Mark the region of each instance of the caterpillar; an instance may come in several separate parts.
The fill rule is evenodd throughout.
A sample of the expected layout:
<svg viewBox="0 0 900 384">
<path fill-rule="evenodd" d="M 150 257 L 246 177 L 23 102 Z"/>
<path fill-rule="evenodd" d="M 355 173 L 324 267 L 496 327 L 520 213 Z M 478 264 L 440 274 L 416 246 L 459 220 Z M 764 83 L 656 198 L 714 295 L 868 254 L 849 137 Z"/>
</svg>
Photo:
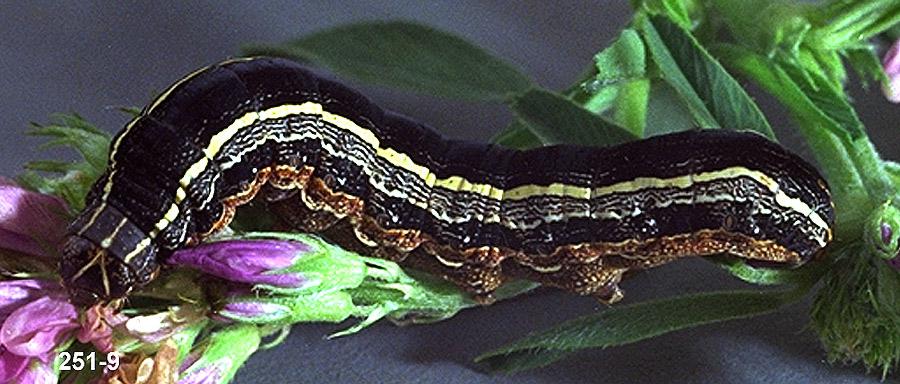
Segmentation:
<svg viewBox="0 0 900 384">
<path fill-rule="evenodd" d="M 668 134 L 605 148 L 562 145 L 516 150 L 494 145 L 446 139 L 424 125 L 378 107 L 362 95 L 337 82 L 317 76 L 300 65 L 282 58 L 237 58 L 200 69 L 173 84 L 148 105 L 111 140 L 108 167 L 86 196 L 85 208 L 71 224 L 60 264 L 60 274 L 73 302 L 82 305 L 118 300 L 155 279 L 165 258 L 175 250 L 195 244 L 229 224 L 237 207 L 260 195 L 274 212 L 297 230 L 319 233 L 347 248 L 436 273 L 486 303 L 506 278 L 524 278 L 612 303 L 623 296 L 617 285 L 626 271 L 654 267 L 683 257 L 728 254 L 752 261 L 792 267 L 807 261 L 831 241 L 834 211 L 827 184 L 812 165 L 759 134 L 725 130 L 697 130 Z"/>
</svg>

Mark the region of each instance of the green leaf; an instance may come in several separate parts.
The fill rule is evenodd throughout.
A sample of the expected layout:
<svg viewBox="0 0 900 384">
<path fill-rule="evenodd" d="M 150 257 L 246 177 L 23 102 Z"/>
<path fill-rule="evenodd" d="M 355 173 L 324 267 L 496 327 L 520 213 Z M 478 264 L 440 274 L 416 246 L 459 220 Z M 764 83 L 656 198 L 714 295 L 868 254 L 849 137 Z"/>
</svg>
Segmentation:
<svg viewBox="0 0 900 384">
<path fill-rule="evenodd" d="M 708 128 L 720 127 L 737 130 L 752 130 L 774 139 L 774 134 L 762 113 L 750 97 L 731 75 L 685 30 L 663 17 L 642 18 L 639 23 L 644 39 L 663 78 L 670 83 L 687 105 L 699 127 Z"/>
<path fill-rule="evenodd" d="M 687 29 L 691 27 L 693 23 L 691 22 L 690 11 L 702 6 L 691 0 L 643 0 L 643 6 L 653 14 L 662 14 L 666 16 L 683 28 Z"/>
<path fill-rule="evenodd" d="M 774 61 L 770 64 L 777 64 L 791 78 L 793 83 L 799 86 L 809 100 L 821 111 L 836 123 L 837 134 L 844 136 L 849 136 L 850 140 L 857 140 L 865 135 L 863 125 L 853 108 L 847 100 L 848 97 L 841 88 L 835 88 L 831 82 L 817 73 L 805 70 L 805 67 L 785 62 Z"/>
<path fill-rule="evenodd" d="M 627 130 L 608 122 L 601 117 L 584 109 L 563 96 L 542 89 L 533 89 L 515 98 L 512 102 L 511 107 L 515 115 L 526 124 L 529 130 L 545 144 L 576 143 L 587 145 L 608 146 L 636 140 L 637 136 Z"/>
<path fill-rule="evenodd" d="M 814 74 L 817 79 L 834 89 L 841 89 L 846 79 L 846 70 L 837 51 L 814 50 L 805 45 L 800 49 L 799 60 L 800 66 L 806 71 Z"/>
<path fill-rule="evenodd" d="M 321 64 L 344 76 L 375 84 L 397 87 L 423 93 L 477 101 L 485 100 L 502 101 L 510 95 L 523 92 L 531 86 L 531 81 L 515 68 L 478 47 L 456 36 L 421 25 L 408 22 L 394 21 L 390 22 L 365 22 L 336 27 L 278 45 L 259 45 L 245 46 L 242 51 L 248 55 L 275 55 Z"/>
<path fill-rule="evenodd" d="M 541 146 L 542 144 L 540 139 L 529 130 L 525 123 L 517 119 L 510 124 L 494 137 L 491 141 L 498 144 L 511 148 L 520 149 L 527 149 Z"/>
<path fill-rule="evenodd" d="M 811 24 L 805 17 L 806 7 L 797 3 L 778 0 L 718 0 L 705 2 L 710 7 L 709 12 L 718 17 L 715 21 L 728 28 L 734 40 L 738 41 L 740 45 L 750 48 L 765 55 L 771 55 L 781 52 L 796 55 L 801 44 L 811 28 Z"/>
<path fill-rule="evenodd" d="M 816 17 L 820 19 L 820 25 L 811 33 L 810 42 L 821 50 L 837 50 L 856 45 L 886 30 L 900 22 L 900 2 L 893 0 L 862 0 L 860 1 L 836 1 L 831 4 L 833 6 L 819 8 Z"/>
<path fill-rule="evenodd" d="M 859 229 L 866 214 L 864 208 L 868 203 L 868 194 L 863 185 L 862 177 L 853 160 L 847 144 L 849 134 L 807 95 L 806 90 L 778 63 L 745 49 L 733 46 L 722 46 L 723 52 L 719 56 L 728 60 L 729 66 L 740 71 L 753 80 L 787 107 L 826 176 L 840 214 L 838 217 L 839 227 L 851 230 Z"/>
<path fill-rule="evenodd" d="M 643 138 L 646 124 L 648 103 L 650 94 L 650 85 L 651 83 L 649 79 L 637 79 L 621 85 L 618 96 L 616 100 L 616 108 L 614 112 L 614 120 L 627 129 L 636 136 Z"/>
<path fill-rule="evenodd" d="M 884 161 L 884 167 L 886 172 L 889 176 L 893 184 L 896 188 L 900 189 L 900 164 L 893 161 Z M 894 199 L 896 200 L 900 200 L 900 196 L 895 196 Z M 900 201 L 898 201 L 897 205 L 900 205 Z"/>
<path fill-rule="evenodd" d="M 52 117 L 53 123 L 46 125 L 32 123 L 32 128 L 28 131 L 29 135 L 49 137 L 50 141 L 46 143 L 41 147 L 69 146 L 77 150 L 95 171 L 98 176 L 106 167 L 110 137 L 106 133 L 100 130 L 76 114 L 57 114 Z"/>
<path fill-rule="evenodd" d="M 58 114 L 53 116 L 53 123 L 47 125 L 33 124 L 28 134 L 47 137 L 51 139 L 41 147 L 63 146 L 70 147 L 79 152 L 85 161 L 68 163 L 56 161 L 33 161 L 26 164 L 27 171 L 17 177 L 19 183 L 27 188 L 43 193 L 55 195 L 64 199 L 70 208 L 76 211 L 83 209 L 84 199 L 92 184 L 105 171 L 110 137 L 77 115 Z M 43 176 L 33 171 L 37 171 L 60 174 L 54 177 Z"/>
<path fill-rule="evenodd" d="M 695 128 L 694 122 L 690 112 L 680 98 L 676 91 L 667 83 L 663 81 L 653 81 L 651 84 L 647 110 L 644 137 L 683 131 Z"/>
<path fill-rule="evenodd" d="M 799 299 L 809 290 L 807 285 L 790 290 L 754 291 L 732 291 L 696 294 L 609 308 L 602 312 L 581 317 L 564 323 L 551 329 L 530 335 L 525 338 L 506 346 L 483 354 L 476 358 L 476 362 L 485 363 L 491 371 L 515 372 L 547 365 L 579 349 L 611 347 L 635 342 L 686 328 L 723 321 L 750 317 L 772 312 Z"/>
<path fill-rule="evenodd" d="M 644 45 L 637 32 L 631 29 L 624 29 L 614 43 L 593 57 L 598 72 L 593 80 L 595 86 L 604 86 L 615 83 L 642 78 L 645 76 L 646 64 Z"/>
<path fill-rule="evenodd" d="M 887 76 L 884 71 L 881 61 L 874 48 L 871 44 L 861 44 L 861 45 L 845 49 L 842 53 L 849 63 L 857 73 L 859 77 L 865 81 L 872 80 L 878 84 L 887 81 Z"/>
<path fill-rule="evenodd" d="M 663 79 L 669 83 L 687 106 L 697 124 L 704 128 L 717 128 L 721 126 L 714 118 L 688 80 L 685 76 L 675 58 L 649 19 L 645 18 L 640 21 L 641 25 L 641 31 L 654 62 L 658 68 Z"/>
</svg>

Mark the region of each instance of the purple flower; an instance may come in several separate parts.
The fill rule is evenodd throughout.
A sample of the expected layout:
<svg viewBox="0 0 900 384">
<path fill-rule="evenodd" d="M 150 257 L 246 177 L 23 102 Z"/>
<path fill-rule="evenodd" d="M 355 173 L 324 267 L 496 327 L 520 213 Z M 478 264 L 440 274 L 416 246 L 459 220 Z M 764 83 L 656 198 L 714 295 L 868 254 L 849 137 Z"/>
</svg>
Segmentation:
<svg viewBox="0 0 900 384">
<path fill-rule="evenodd" d="M 0 323 L 4 320 L 12 313 L 24 305 L 37 299 L 44 296 L 64 297 L 64 293 L 58 283 L 47 280 L 29 279 L 0 281 Z"/>
<path fill-rule="evenodd" d="M 883 90 L 886 98 L 893 103 L 900 103 L 900 40 L 897 40 L 890 48 L 885 55 L 882 62 L 887 79 L 887 83 L 883 84 Z"/>
<path fill-rule="evenodd" d="M 67 224 L 65 213 L 67 209 L 65 203 L 59 198 L 52 196 L 29 191 L 19 186 L 14 181 L 0 176 L 0 247 L 11 250 L 37 256 L 50 256 L 58 245 L 62 244 Z"/>
<path fill-rule="evenodd" d="M 46 362 L 36 359 L 32 359 L 24 370 L 14 379 L 9 383 L 22 384 L 56 384 L 58 381 L 58 377 L 53 368 L 53 361 Z"/>
<path fill-rule="evenodd" d="M 72 337 L 72 331 L 79 327 L 77 310 L 66 300 L 65 292 L 58 283 L 40 280 L 12 280 L 0 282 L 0 318 L 2 322 L 0 329 L 0 382 L 25 383 L 56 383 L 57 376 L 52 367 L 56 349 Z"/>
<path fill-rule="evenodd" d="M 71 332 L 79 327 L 78 315 L 74 307 L 64 299 L 59 297 L 45 296 L 31 302 L 13 311 L 7 318 L 0 329 L 0 342 L 8 351 L 21 356 L 36 357 L 46 361 L 50 358 L 49 354 L 66 339 L 71 336 Z"/>
<path fill-rule="evenodd" d="M 19 376 L 28 365 L 30 358 L 11 353 L 4 347 L 0 345 L 0 382 L 5 383 L 9 382 L 12 379 Z"/>
<path fill-rule="evenodd" d="M 172 264 L 184 265 L 199 269 L 209 274 L 237 282 L 287 288 L 303 288 L 308 281 L 301 273 L 289 271 L 291 267 L 311 251 L 312 247 L 299 242 L 270 240 L 233 240 L 204 244 L 193 248 L 176 251 L 167 261 Z"/>
</svg>

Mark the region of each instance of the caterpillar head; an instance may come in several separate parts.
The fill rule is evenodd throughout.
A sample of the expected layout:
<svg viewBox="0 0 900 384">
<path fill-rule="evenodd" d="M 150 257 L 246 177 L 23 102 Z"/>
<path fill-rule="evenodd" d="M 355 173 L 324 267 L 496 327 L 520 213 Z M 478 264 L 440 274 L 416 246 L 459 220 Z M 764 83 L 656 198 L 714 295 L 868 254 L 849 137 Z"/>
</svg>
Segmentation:
<svg viewBox="0 0 900 384">
<path fill-rule="evenodd" d="M 146 239 L 144 233 L 116 209 L 109 206 L 102 206 L 94 209 L 86 209 L 73 224 L 70 228 L 70 234 L 64 246 L 59 266 L 59 271 L 72 303 L 81 306 L 88 306 L 124 298 L 135 289 L 145 285 L 154 278 L 158 270 L 156 259 L 157 248 L 153 242 Z"/>
</svg>

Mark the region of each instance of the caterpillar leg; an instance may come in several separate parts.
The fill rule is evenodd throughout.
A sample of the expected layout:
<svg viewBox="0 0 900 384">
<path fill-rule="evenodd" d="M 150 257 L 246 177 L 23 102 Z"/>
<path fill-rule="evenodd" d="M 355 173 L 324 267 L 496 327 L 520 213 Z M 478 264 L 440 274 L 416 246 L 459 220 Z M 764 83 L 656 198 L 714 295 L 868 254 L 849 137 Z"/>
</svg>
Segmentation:
<svg viewBox="0 0 900 384">
<path fill-rule="evenodd" d="M 405 260 L 404 265 L 437 275 L 444 279 L 453 283 L 471 295 L 476 302 L 485 305 L 493 303 L 495 299 L 493 293 L 504 283 L 504 277 L 499 263 L 505 256 L 494 248 L 485 247 L 474 251 L 470 251 L 470 255 L 464 256 L 457 251 L 450 251 L 441 247 L 434 247 L 426 246 L 417 250 Z"/>
<path fill-rule="evenodd" d="M 317 211 L 309 208 L 303 203 L 302 198 L 298 192 L 289 197 L 274 199 L 268 202 L 269 210 L 276 214 L 280 218 L 289 226 L 294 229 L 304 232 L 319 233 L 324 231 L 336 224 L 340 219 L 332 213 L 328 211 Z M 281 197 L 282 190 L 274 190 L 274 196 Z"/>
<path fill-rule="evenodd" d="M 588 295 L 596 298 L 604 304 L 612 304 L 622 299 L 624 293 L 618 285 L 624 275 L 630 268 L 606 263 L 600 257 L 588 263 L 567 263 L 558 258 L 536 258 L 522 257 L 509 260 L 503 265 L 504 271 L 507 275 L 519 277 L 538 282 L 546 286 L 551 286 L 582 295 Z M 550 260 L 560 260 L 555 263 Z"/>
</svg>

